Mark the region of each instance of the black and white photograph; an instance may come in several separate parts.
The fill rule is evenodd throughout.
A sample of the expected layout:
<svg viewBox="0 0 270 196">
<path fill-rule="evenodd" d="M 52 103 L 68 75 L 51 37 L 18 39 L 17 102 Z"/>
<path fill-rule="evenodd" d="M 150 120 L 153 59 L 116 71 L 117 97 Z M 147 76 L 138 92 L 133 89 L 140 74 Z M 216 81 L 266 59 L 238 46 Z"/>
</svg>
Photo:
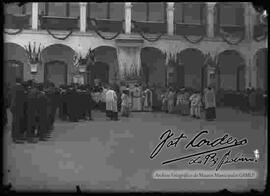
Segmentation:
<svg viewBox="0 0 270 196">
<path fill-rule="evenodd" d="M 3 78 L 2 115 L 3 153 L 2 190 L 7 193 L 12 192 L 69 192 L 73 193 L 104 192 L 218 192 L 224 190 L 231 192 L 265 191 L 267 183 L 268 141 L 268 13 L 265 7 L 256 5 L 252 2 L 115 2 L 108 1 L 98 2 L 13 2 L 3 1 Z"/>
</svg>

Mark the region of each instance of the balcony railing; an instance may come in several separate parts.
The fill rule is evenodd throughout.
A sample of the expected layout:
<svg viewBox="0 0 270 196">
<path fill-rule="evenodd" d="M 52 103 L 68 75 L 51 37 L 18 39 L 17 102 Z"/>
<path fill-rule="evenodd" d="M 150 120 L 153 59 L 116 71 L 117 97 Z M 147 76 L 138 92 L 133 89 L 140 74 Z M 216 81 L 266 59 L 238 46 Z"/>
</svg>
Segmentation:
<svg viewBox="0 0 270 196">
<path fill-rule="evenodd" d="M 79 28 L 79 18 L 71 17 L 63 17 L 45 16 L 40 16 L 40 25 L 41 29 L 58 30 L 78 30 Z"/>
<path fill-rule="evenodd" d="M 31 20 L 30 22 L 31 15 L 16 15 L 9 14 L 5 15 L 5 28 L 10 29 L 29 29 L 31 26 Z"/>
<path fill-rule="evenodd" d="M 136 25 L 133 25 L 132 28 L 132 32 L 136 32 L 137 33 L 142 31 L 143 33 L 154 34 L 161 34 L 159 33 L 166 34 L 167 32 L 167 23 L 162 22 L 148 21 L 134 21 Z"/>
<path fill-rule="evenodd" d="M 123 28 L 124 22 L 122 21 L 117 20 L 103 19 L 97 19 L 87 18 L 87 30 L 96 30 L 104 32 L 123 32 Z"/>
<path fill-rule="evenodd" d="M 175 23 L 174 28 L 175 26 L 175 34 L 178 35 L 191 35 L 198 36 L 205 35 L 206 33 L 206 26 L 202 24 L 193 24 L 179 23 Z"/>
<path fill-rule="evenodd" d="M 245 31 L 245 26 L 241 25 L 220 25 L 219 28 L 218 27 L 216 34 L 217 32 L 217 36 L 218 36 L 223 32 L 225 32 L 231 34 L 239 33 Z"/>
</svg>

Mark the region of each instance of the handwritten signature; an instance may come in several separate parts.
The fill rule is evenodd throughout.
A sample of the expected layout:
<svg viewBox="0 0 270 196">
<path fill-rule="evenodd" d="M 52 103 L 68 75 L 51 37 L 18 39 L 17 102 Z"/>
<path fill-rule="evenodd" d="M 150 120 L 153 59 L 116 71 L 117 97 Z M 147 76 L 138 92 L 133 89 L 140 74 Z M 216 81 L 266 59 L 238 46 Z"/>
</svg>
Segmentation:
<svg viewBox="0 0 270 196">
<path fill-rule="evenodd" d="M 227 151 L 221 158 L 217 156 L 217 152 L 222 150 L 229 149 L 246 145 L 248 142 L 247 137 L 240 140 L 229 135 L 230 134 L 225 134 L 221 137 L 215 139 L 211 141 L 211 140 L 205 138 L 201 138 L 202 135 L 207 135 L 209 132 L 206 130 L 202 130 L 197 134 L 185 145 L 185 149 L 200 148 L 205 147 L 209 147 L 209 149 L 185 156 L 180 157 L 172 159 L 162 162 L 163 165 L 183 160 L 191 158 L 188 164 L 192 165 L 193 164 L 202 164 L 206 165 L 208 162 L 210 165 L 210 167 L 216 166 L 216 170 L 219 170 L 223 165 L 240 162 L 257 162 L 257 158 L 247 158 L 242 155 L 231 158 L 231 150 Z M 151 160 L 158 155 L 164 147 L 166 145 L 167 148 L 172 148 L 170 147 L 176 148 L 180 140 L 187 140 L 188 138 L 183 132 L 178 136 L 173 138 L 174 134 L 171 130 L 166 130 L 160 137 L 160 142 L 154 149 L 150 156 Z"/>
</svg>

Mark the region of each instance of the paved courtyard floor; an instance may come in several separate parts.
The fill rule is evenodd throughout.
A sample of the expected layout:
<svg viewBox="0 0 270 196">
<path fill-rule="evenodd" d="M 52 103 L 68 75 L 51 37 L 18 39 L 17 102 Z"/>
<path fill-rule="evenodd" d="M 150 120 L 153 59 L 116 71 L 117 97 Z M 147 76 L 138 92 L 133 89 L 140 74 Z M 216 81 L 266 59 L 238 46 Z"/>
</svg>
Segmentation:
<svg viewBox="0 0 270 196">
<path fill-rule="evenodd" d="M 93 112 L 94 121 L 82 121 L 74 123 L 56 120 L 55 127 L 49 140 L 36 143 L 15 144 L 11 142 L 11 132 L 10 128 L 11 114 L 9 113 L 9 124 L 4 131 L 4 175 L 5 183 L 11 183 L 14 190 L 75 191 L 78 184 L 82 191 L 95 191 L 99 190 L 107 191 L 202 191 L 227 189 L 240 191 L 252 189 L 263 190 L 266 183 L 267 149 L 266 137 L 267 138 L 266 118 L 261 116 L 252 116 L 248 114 L 238 113 L 231 109 L 217 109 L 217 121 L 208 122 L 203 119 L 193 119 L 187 116 L 183 117 L 175 114 L 155 113 L 132 113 L 130 118 L 122 118 L 118 121 L 108 121 L 102 112 Z M 183 133 L 189 138 L 193 137 L 203 129 L 207 129 L 210 133 L 200 138 L 214 139 L 222 136 L 226 133 L 240 140 L 244 138 L 248 138 L 248 144 L 232 149 L 232 154 L 242 153 L 248 157 L 254 157 L 254 150 L 258 149 L 260 156 L 257 163 L 235 163 L 223 166 L 222 169 L 252 169 L 258 171 L 258 179 L 253 179 L 230 180 L 214 179 L 209 180 L 203 179 L 153 179 L 152 174 L 155 170 L 164 169 L 172 169 L 176 170 L 195 169 L 207 170 L 214 169 L 208 164 L 189 165 L 187 159 L 162 166 L 163 161 L 198 152 L 205 148 L 195 149 L 184 149 L 184 142 L 180 141 L 177 147 L 164 148 L 154 159 L 150 159 L 150 155 L 160 141 L 160 135 L 170 128 L 176 137 Z M 228 150 L 222 150 L 220 156 Z"/>
</svg>

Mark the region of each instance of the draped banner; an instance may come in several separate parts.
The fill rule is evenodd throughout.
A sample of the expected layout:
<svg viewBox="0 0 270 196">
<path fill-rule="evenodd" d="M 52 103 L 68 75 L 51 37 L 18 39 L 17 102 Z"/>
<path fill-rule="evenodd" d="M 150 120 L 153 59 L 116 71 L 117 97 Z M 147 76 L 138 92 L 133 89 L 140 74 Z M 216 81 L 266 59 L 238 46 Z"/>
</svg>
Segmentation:
<svg viewBox="0 0 270 196">
<path fill-rule="evenodd" d="M 134 47 L 122 46 L 118 46 L 117 48 L 117 52 L 119 68 L 119 73 L 120 77 L 122 80 L 134 78 L 140 75 L 141 62 L 140 53 L 140 47 Z"/>
</svg>

